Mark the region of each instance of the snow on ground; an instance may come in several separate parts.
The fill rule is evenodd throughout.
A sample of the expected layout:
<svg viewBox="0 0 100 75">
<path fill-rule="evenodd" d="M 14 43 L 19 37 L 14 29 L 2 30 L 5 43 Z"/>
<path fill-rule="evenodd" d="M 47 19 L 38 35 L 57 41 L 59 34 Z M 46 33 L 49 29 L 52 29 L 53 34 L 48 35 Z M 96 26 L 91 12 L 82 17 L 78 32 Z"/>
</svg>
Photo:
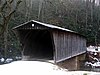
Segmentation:
<svg viewBox="0 0 100 75">
<path fill-rule="evenodd" d="M 15 61 L 17 62 L 13 62 L 9 64 L 1 65 L 0 66 L 0 75 L 100 75 L 100 72 L 96 73 L 96 72 L 80 71 L 68 71 L 57 66 L 53 64 L 47 62 L 35 61 Z"/>
<path fill-rule="evenodd" d="M 100 52 L 100 47 L 93 46 L 89 46 L 88 48 L 87 46 L 87 51 L 98 52 Z M 94 50 L 97 48 L 98 48 L 98 51 Z"/>
<path fill-rule="evenodd" d="M 83 71 L 68 71 L 68 75 L 100 75 L 100 72 L 95 72 Z"/>
</svg>

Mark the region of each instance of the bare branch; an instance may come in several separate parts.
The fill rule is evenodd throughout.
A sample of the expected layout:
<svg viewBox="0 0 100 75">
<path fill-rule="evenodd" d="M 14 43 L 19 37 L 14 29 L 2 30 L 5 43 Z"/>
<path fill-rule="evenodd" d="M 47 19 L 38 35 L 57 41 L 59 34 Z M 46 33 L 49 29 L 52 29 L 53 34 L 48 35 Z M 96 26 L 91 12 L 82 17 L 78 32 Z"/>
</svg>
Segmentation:
<svg viewBox="0 0 100 75">
<path fill-rule="evenodd" d="M 19 4 L 23 1 L 19 0 L 16 5 L 16 9 L 17 9 L 19 5 Z"/>
<path fill-rule="evenodd" d="M 5 2 L 0 9 L 0 15 L 3 19 L 2 22 L 4 23 L 0 24 L 0 25 L 2 29 L 0 32 L 0 34 L 1 36 L 4 32 L 8 24 L 10 19 L 14 13 L 15 13 L 18 8 L 19 5 L 22 1 L 21 0 L 17 1 L 15 9 L 11 11 L 11 5 L 10 4 L 15 0 L 11 0 L 7 1 L 7 0 Z M 4 11 L 3 11 L 6 6 L 7 6 L 7 7 L 10 11 L 6 16 L 4 13 Z"/>
<path fill-rule="evenodd" d="M 6 15 L 6 19 L 7 21 L 10 20 L 11 16 L 15 13 L 19 5 L 22 1 L 18 1 L 14 10 L 9 13 L 7 17 Z"/>
<path fill-rule="evenodd" d="M 2 12 L 7 4 L 7 1 L 5 1 L 5 2 L 0 9 L 0 12 Z"/>
<path fill-rule="evenodd" d="M 10 5 L 12 3 L 13 3 L 14 0 L 9 0 Z"/>
</svg>

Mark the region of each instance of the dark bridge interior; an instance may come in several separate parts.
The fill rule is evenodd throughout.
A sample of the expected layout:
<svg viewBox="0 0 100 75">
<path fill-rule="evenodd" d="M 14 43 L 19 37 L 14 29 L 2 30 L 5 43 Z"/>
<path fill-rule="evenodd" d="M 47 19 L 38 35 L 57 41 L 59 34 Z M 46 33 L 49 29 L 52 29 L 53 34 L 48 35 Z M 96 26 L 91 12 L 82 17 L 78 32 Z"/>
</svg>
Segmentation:
<svg viewBox="0 0 100 75">
<path fill-rule="evenodd" d="M 50 32 L 47 30 L 20 30 L 20 34 L 21 38 L 20 36 L 21 39 L 20 39 L 23 45 L 24 52 L 23 53 L 24 55 L 29 56 L 36 59 L 44 59 L 53 60 L 53 52 L 54 54 L 53 50 L 54 52 L 53 47 L 53 42 L 51 41 L 53 41 L 51 37 Z"/>
</svg>

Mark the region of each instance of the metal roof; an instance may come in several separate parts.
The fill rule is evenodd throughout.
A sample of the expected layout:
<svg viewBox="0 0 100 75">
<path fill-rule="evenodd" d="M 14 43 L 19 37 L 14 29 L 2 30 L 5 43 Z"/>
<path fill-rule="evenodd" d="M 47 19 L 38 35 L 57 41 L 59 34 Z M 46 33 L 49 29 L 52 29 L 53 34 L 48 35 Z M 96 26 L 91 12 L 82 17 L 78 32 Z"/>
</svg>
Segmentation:
<svg viewBox="0 0 100 75">
<path fill-rule="evenodd" d="M 67 29 L 57 26 L 53 25 L 40 22 L 38 21 L 33 20 L 29 21 L 20 25 L 17 26 L 12 29 L 16 29 L 22 26 L 24 26 L 24 25 L 29 23 L 30 22 L 34 22 L 39 24 L 53 29 L 57 29 L 69 32 L 77 33 L 76 32 L 71 30 Z"/>
<path fill-rule="evenodd" d="M 58 29 L 71 32 L 75 32 L 74 31 L 67 29 L 57 26 L 49 24 L 47 24 L 40 22 L 33 20 L 32 21 L 42 25 L 50 28 Z"/>
</svg>

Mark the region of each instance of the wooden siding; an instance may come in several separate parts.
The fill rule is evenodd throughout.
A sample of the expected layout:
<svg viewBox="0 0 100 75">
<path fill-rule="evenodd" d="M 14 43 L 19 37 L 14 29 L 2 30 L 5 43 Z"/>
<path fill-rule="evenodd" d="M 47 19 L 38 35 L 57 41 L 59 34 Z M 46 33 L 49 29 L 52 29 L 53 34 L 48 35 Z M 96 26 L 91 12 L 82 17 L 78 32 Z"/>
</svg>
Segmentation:
<svg viewBox="0 0 100 75">
<path fill-rule="evenodd" d="M 55 47 L 56 54 L 55 58 L 56 56 L 56 62 L 58 62 L 64 59 L 66 59 L 74 56 L 81 53 L 86 51 L 86 41 L 82 36 L 76 35 L 72 33 L 61 31 L 60 31 L 56 30 L 58 31 L 53 31 L 53 35 Z"/>
<path fill-rule="evenodd" d="M 50 29 L 50 28 L 42 25 L 38 25 L 40 24 L 30 22 L 30 23 L 25 24 L 25 25 L 18 28 L 17 30 L 24 29 L 24 30 L 31 29 L 29 30 L 34 29 Z M 34 24 L 34 26 L 31 25 Z"/>
</svg>

